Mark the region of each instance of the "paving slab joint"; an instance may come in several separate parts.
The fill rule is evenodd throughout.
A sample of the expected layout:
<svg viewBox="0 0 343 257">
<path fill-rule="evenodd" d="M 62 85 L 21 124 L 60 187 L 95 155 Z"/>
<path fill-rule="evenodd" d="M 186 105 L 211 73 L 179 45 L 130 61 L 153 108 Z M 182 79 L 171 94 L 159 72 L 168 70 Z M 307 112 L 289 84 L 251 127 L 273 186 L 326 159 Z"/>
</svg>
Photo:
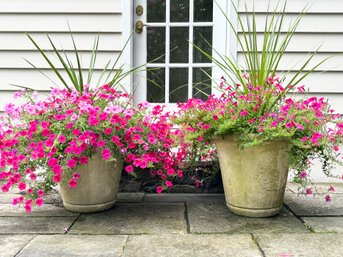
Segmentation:
<svg viewBox="0 0 343 257">
<path fill-rule="evenodd" d="M 69 227 L 65 229 L 65 233 L 64 234 L 70 233 L 69 232 L 71 229 L 73 225 L 74 225 L 81 215 L 81 212 L 78 216 L 77 215 L 75 219 Z"/>
<path fill-rule="evenodd" d="M 121 246 L 122 246 L 121 253 L 120 251 L 119 257 L 122 257 L 124 254 L 125 248 L 126 248 L 128 243 L 130 239 L 130 237 L 133 237 L 130 235 L 128 235 L 125 241 L 126 242 L 123 242 Z"/>
<path fill-rule="evenodd" d="M 38 236 L 36 235 L 34 236 L 29 240 L 28 241 L 25 245 L 24 244 L 22 248 L 21 246 L 21 249 L 13 256 L 15 257 L 19 255 L 17 254 L 20 254 L 23 249 L 34 239 Z"/>
<path fill-rule="evenodd" d="M 305 223 L 305 221 L 301 218 L 303 217 L 298 216 L 288 205 L 284 203 L 285 208 L 295 217 L 303 224 L 306 229 L 310 231 L 310 233 L 315 233 L 314 229 L 312 227 Z"/>
<path fill-rule="evenodd" d="M 252 240 L 258 248 L 260 252 L 263 257 L 266 257 L 266 255 L 264 251 L 253 234 L 251 232 L 250 236 L 251 235 Z"/>
<path fill-rule="evenodd" d="M 186 226 L 187 234 L 190 234 L 190 223 L 188 209 L 188 208 L 186 201 L 184 204 L 185 208 L 185 213 L 184 211 Z"/>
</svg>

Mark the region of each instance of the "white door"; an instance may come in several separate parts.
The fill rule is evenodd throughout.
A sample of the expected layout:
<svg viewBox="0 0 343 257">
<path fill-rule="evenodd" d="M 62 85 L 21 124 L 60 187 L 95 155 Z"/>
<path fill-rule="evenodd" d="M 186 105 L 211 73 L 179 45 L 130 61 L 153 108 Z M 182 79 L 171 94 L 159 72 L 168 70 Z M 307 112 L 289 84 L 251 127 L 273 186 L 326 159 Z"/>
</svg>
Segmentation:
<svg viewBox="0 0 343 257">
<path fill-rule="evenodd" d="M 134 0 L 134 23 L 136 30 L 134 37 L 134 65 L 138 66 L 148 63 L 147 69 L 134 78 L 134 91 L 135 103 L 146 101 L 153 103 L 164 103 L 171 107 L 178 102 L 184 102 L 191 97 L 203 98 L 214 92 L 209 76 L 220 79 L 221 73 L 215 70 L 210 60 L 194 47 L 195 45 L 208 52 L 212 52 L 211 45 L 219 52 L 224 54 L 227 44 L 226 20 L 220 9 L 227 13 L 227 0 L 217 0 L 218 7 L 213 0 Z"/>
</svg>

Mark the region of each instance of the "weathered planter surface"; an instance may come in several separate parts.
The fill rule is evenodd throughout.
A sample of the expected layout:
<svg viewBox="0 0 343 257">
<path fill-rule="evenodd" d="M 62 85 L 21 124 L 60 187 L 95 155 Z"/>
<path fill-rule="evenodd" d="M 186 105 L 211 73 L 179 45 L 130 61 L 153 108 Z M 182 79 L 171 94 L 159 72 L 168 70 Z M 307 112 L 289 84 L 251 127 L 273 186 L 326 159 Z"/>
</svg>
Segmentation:
<svg viewBox="0 0 343 257">
<path fill-rule="evenodd" d="M 229 136 L 216 138 L 215 143 L 217 147 L 225 195 L 227 205 L 232 212 L 239 215 L 251 217 L 266 217 L 278 214 L 282 207 L 287 179 L 288 172 L 289 144 L 285 141 L 280 141 L 268 142 L 255 146 L 242 149 L 238 145 L 237 137 Z"/>
<path fill-rule="evenodd" d="M 66 180 L 61 183 L 61 191 L 64 207 L 68 210 L 74 212 L 86 213 L 102 211 L 110 208 L 114 206 L 119 188 L 119 184 L 120 180 L 123 162 L 122 161 L 114 162 L 107 162 L 102 160 L 101 156 L 97 155 L 90 160 L 88 164 L 80 166 L 77 170 L 81 175 L 80 180 L 75 188 L 71 189 Z"/>
</svg>

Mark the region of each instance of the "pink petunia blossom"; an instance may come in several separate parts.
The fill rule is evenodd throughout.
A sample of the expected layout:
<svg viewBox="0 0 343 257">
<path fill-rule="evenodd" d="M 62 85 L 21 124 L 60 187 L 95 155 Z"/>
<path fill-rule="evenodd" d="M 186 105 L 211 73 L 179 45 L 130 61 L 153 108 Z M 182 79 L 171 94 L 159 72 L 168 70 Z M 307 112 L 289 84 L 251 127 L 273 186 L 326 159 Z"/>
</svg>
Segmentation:
<svg viewBox="0 0 343 257">
<path fill-rule="evenodd" d="M 163 187 L 161 186 L 157 186 L 156 188 L 156 192 L 159 194 L 160 193 L 162 193 L 163 189 Z"/>
<path fill-rule="evenodd" d="M 131 165 L 129 165 L 125 167 L 125 171 L 129 173 L 133 171 L 133 166 Z"/>
<path fill-rule="evenodd" d="M 44 204 L 44 200 L 42 198 L 38 198 L 35 200 L 35 204 L 38 206 L 42 206 Z"/>
<path fill-rule="evenodd" d="M 77 181 L 73 179 L 72 178 L 69 182 L 69 187 L 71 188 L 75 188 L 77 185 Z"/>
<path fill-rule="evenodd" d="M 109 159 L 111 156 L 111 151 L 107 148 L 106 148 L 102 150 L 102 158 L 105 160 Z"/>
</svg>

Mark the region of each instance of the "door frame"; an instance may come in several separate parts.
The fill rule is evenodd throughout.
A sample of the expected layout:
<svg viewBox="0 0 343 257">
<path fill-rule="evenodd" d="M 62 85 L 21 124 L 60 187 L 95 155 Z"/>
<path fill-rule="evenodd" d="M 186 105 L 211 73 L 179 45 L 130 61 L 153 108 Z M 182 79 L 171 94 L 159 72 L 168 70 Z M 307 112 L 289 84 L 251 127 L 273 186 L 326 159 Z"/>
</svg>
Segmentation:
<svg viewBox="0 0 343 257">
<path fill-rule="evenodd" d="M 124 49 L 122 56 L 122 64 L 128 69 L 134 67 L 134 43 L 132 34 L 134 30 L 134 13 L 135 11 L 134 0 L 124 1 L 126 0 L 121 0 L 122 4 L 122 49 Z M 213 27 L 213 41 L 215 47 L 215 42 L 224 42 L 224 46 L 220 48 L 222 49 L 222 54 L 233 57 L 237 60 L 237 40 L 235 35 L 232 30 L 229 28 L 224 15 L 221 14 L 220 17 L 216 17 L 215 24 Z M 226 13 L 227 17 L 229 17 L 234 26 L 237 27 L 237 15 L 235 11 L 234 6 L 238 7 L 238 0 L 226 1 L 228 0 L 216 0 L 216 1 Z M 133 93 L 134 87 L 134 74 L 129 74 L 131 75 L 122 80 L 123 85 L 129 93 Z M 224 74 L 218 67 L 214 67 L 212 71 L 212 77 L 217 77 L 219 78 Z M 213 87 L 212 93 L 217 95 L 220 92 Z M 219 13 L 220 11 L 215 3 L 213 8 L 216 8 Z M 130 37 L 130 40 L 125 48 L 124 47 Z M 223 33 L 222 28 L 225 27 L 225 33 Z M 225 24 L 224 26 L 220 26 L 221 25 L 217 23 Z"/>
</svg>

